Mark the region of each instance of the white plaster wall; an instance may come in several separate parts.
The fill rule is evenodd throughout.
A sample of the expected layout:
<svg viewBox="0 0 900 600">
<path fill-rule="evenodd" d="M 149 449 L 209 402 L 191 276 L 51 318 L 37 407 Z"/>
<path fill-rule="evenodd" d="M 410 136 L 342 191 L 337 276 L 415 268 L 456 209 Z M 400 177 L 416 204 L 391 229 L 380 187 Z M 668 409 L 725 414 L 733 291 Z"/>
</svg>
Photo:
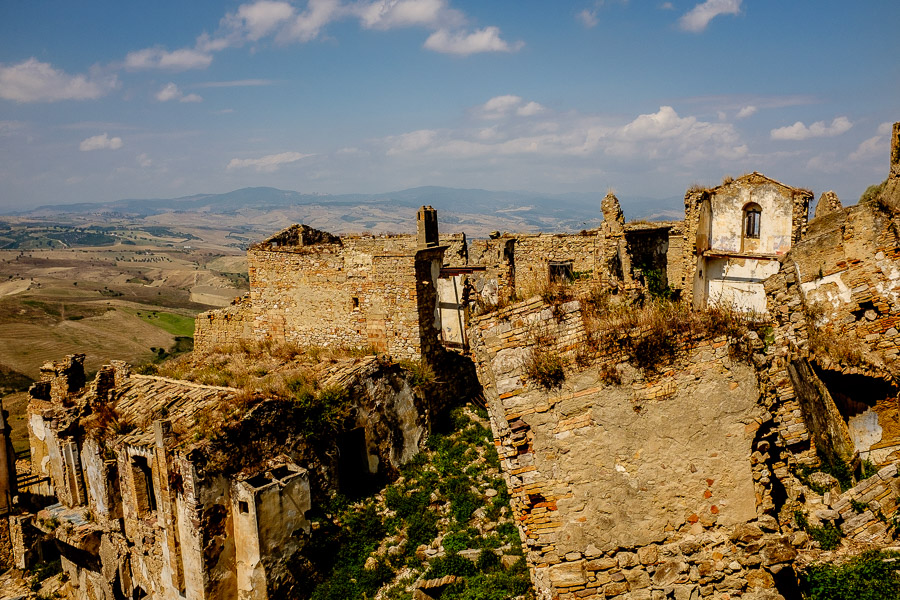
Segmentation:
<svg viewBox="0 0 900 600">
<path fill-rule="evenodd" d="M 851 417 L 848 421 L 848 425 L 850 436 L 854 444 L 855 449 L 860 452 L 868 451 L 873 445 L 881 441 L 883 433 L 883 430 L 879 423 L 879 416 L 874 410 L 869 409 L 862 413 Z"/>
<path fill-rule="evenodd" d="M 737 183 L 721 190 L 712 197 L 711 248 L 736 252 L 741 251 L 743 216 L 743 208 L 749 203 L 753 202 L 761 206 L 760 236 L 755 245 L 754 252 L 784 254 L 790 249 L 792 228 L 792 199 L 774 184 L 755 185 L 741 185 Z"/>
<path fill-rule="evenodd" d="M 108 518 L 110 509 L 107 502 L 109 497 L 106 482 L 106 471 L 99 443 L 94 438 L 89 438 L 84 441 L 81 453 L 81 461 L 88 494 L 88 504 L 92 511 L 97 515 L 103 518 Z"/>
<path fill-rule="evenodd" d="M 440 320 L 442 328 L 442 341 L 462 344 L 464 340 L 463 334 L 464 330 L 463 313 L 460 306 L 463 284 L 463 275 L 459 275 L 448 278 L 437 280 L 438 301 L 440 309 Z"/>
<path fill-rule="evenodd" d="M 805 300 L 808 304 L 829 304 L 833 308 L 837 309 L 842 304 L 849 304 L 852 300 L 852 294 L 851 290 L 842 279 L 841 273 L 833 273 L 827 276 L 821 277 L 805 283 L 801 283 L 800 288 Z"/>
<path fill-rule="evenodd" d="M 441 313 L 439 295 L 440 270 L 442 262 L 441 260 L 431 260 L 431 282 L 434 287 L 436 298 L 434 313 L 434 321 L 433 325 L 436 331 L 440 332 L 442 329 Z"/>
<path fill-rule="evenodd" d="M 779 271 L 780 263 L 776 261 L 766 261 L 746 259 L 717 259 L 706 261 L 707 273 L 703 274 L 708 280 L 708 303 L 730 306 L 738 310 L 762 314 L 766 312 L 766 296 L 762 281 Z"/>
<path fill-rule="evenodd" d="M 256 502 L 251 490 L 243 482 L 233 485 L 231 507 L 234 526 L 237 591 L 239 600 L 265 600 L 267 596 L 265 581 L 265 572 L 261 561 L 257 521 L 257 509 Z M 248 512 L 242 514 L 239 509 L 239 501 L 247 502 Z"/>
</svg>

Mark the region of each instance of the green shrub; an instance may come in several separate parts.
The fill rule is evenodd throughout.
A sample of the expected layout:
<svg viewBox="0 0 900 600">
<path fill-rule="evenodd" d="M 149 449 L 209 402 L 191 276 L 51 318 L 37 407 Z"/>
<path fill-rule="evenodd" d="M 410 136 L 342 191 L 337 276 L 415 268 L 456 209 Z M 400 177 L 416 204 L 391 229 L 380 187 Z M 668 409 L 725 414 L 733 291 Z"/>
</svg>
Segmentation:
<svg viewBox="0 0 900 600">
<path fill-rule="evenodd" d="M 886 186 L 887 180 L 880 183 L 872 185 L 868 187 L 861 196 L 858 203 L 863 204 L 876 201 L 880 198 L 885 186 Z"/>
<path fill-rule="evenodd" d="M 819 563 L 811 565 L 800 573 L 801 588 L 805 599 L 812 600 L 883 600 L 900 598 L 900 577 L 896 560 L 900 554 L 893 552 L 867 551 L 840 565 Z"/>
<path fill-rule="evenodd" d="M 798 509 L 794 514 L 795 520 L 799 528 L 805 530 L 811 538 L 819 543 L 820 547 L 824 550 L 833 550 L 839 546 L 843 535 L 840 529 L 832 523 L 827 523 L 822 526 L 814 526 L 810 524 L 805 514 Z"/>
<path fill-rule="evenodd" d="M 430 566 L 424 577 L 427 579 L 439 578 L 447 575 L 468 576 L 474 576 L 477 572 L 477 568 L 473 562 L 456 554 L 448 554 L 444 556 L 436 558 L 431 561 Z"/>
<path fill-rule="evenodd" d="M 438 535 L 437 523 L 438 519 L 437 515 L 431 511 L 426 511 L 410 521 L 407 533 L 407 552 L 410 553 L 423 544 L 430 544 Z"/>
<path fill-rule="evenodd" d="M 864 460 L 861 464 L 861 479 L 867 479 L 877 474 L 878 470 L 879 470 L 877 466 L 869 460 Z"/>
</svg>

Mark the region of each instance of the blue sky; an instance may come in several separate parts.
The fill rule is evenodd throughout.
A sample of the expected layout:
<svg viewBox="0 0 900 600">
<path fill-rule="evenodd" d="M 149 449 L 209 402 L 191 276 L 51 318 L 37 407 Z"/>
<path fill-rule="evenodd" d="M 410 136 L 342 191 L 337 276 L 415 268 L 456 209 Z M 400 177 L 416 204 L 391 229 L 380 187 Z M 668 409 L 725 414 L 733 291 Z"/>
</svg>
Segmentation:
<svg viewBox="0 0 900 600">
<path fill-rule="evenodd" d="M 893 0 L 827 1 L 683 0 L 679 1 L 599 0 L 580 1 L 338 0 L 231 2 L 34 1 L 0 4 L 0 210 L 24 209 L 41 204 L 177 196 L 262 185 L 320 193 L 382 192 L 423 185 L 550 192 L 604 192 L 613 187 L 621 198 L 680 196 L 691 183 L 717 183 L 722 177 L 757 170 L 788 184 L 821 192 L 834 188 L 846 205 L 887 175 L 889 125 L 900 118 L 900 2 Z"/>
</svg>

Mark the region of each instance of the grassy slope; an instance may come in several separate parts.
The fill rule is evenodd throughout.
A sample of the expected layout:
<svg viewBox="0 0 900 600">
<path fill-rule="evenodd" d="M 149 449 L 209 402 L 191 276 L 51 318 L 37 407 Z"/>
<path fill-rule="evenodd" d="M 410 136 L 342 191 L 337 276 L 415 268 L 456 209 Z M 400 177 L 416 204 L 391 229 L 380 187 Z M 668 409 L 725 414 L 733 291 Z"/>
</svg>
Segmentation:
<svg viewBox="0 0 900 600">
<path fill-rule="evenodd" d="M 145 322 L 160 328 L 174 336 L 178 336 L 193 337 L 194 333 L 195 320 L 193 316 L 186 316 L 168 312 L 143 310 L 134 312 L 141 320 Z"/>
<path fill-rule="evenodd" d="M 432 433 L 427 448 L 402 469 L 401 478 L 374 495 L 351 504 L 337 498 L 331 509 L 314 521 L 317 532 L 306 552 L 321 577 L 309 596 L 315 600 L 391 599 L 411 600 L 414 581 L 456 575 L 463 578 L 441 594 L 442 600 L 502 600 L 515 597 L 531 598 L 531 585 L 517 529 L 510 516 L 509 497 L 499 471 L 499 463 L 489 430 L 472 418 L 470 410 L 456 409 L 450 416 L 446 433 Z M 436 557 L 428 559 L 424 547 L 440 551 Z M 485 492 L 490 489 L 498 493 L 490 498 Z"/>
</svg>

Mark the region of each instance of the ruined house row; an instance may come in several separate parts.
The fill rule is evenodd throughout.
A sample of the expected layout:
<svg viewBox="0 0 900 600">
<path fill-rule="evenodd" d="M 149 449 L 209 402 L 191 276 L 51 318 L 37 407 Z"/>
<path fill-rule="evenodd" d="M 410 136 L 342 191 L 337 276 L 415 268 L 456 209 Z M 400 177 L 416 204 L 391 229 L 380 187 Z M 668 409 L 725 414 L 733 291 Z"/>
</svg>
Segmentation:
<svg viewBox="0 0 900 600">
<path fill-rule="evenodd" d="M 297 225 L 249 250 L 251 293 L 233 306 L 197 317 L 198 351 L 247 338 L 321 345 L 369 345 L 400 357 L 440 358 L 443 347 L 469 348 L 479 372 L 532 578 L 540 600 L 588 598 L 788 598 L 797 554 L 819 555 L 791 517 L 799 509 L 814 523 L 832 523 L 855 542 L 884 544 L 900 497 L 896 361 L 900 339 L 900 238 L 888 195 L 881 204 L 842 208 L 835 197 L 823 196 L 812 222 L 806 223 L 810 194 L 753 173 L 713 188 L 687 191 L 684 223 L 625 224 L 615 196 L 608 195 L 600 206 L 606 220 L 599 229 L 574 235 L 498 235 L 469 244 L 463 235 L 439 236 L 435 210 L 420 209 L 417 236 L 336 236 Z M 110 364 L 87 383 L 79 355 L 45 366 L 27 411 L 35 484 L 28 487 L 39 510 L 10 517 L 13 552 L 18 567 L 33 566 L 43 553 L 59 552 L 79 600 L 276 598 L 291 575 L 289 560 L 303 550 L 316 489 L 340 484 L 339 470 L 315 460 L 282 404 L 264 399 L 241 418 L 248 438 L 225 436 L 219 453 L 204 452 L 208 410 L 235 405 L 238 390 L 133 374 L 125 364 Z M 524 366 L 535 349 L 534 326 L 556 328 L 548 348 L 574 360 L 587 338 L 577 301 L 552 309 L 537 298 L 513 303 L 555 280 L 606 286 L 626 295 L 663 282 L 696 306 L 722 301 L 769 316 L 772 334 L 747 338 L 753 351 L 749 361 L 735 360 L 724 335 L 688 344 L 663 372 L 637 369 L 617 352 L 596 355 L 555 389 L 546 389 L 525 377 Z M 359 476 L 401 464 L 415 454 L 436 409 L 375 357 L 329 377 L 352 391 L 358 421 L 336 441 L 339 455 L 359 459 L 340 467 Z M 883 468 L 848 491 L 814 492 L 796 477 L 800 466 L 815 467 L 823 456 L 855 461 L 865 456 Z M 900 183 L 900 126 L 895 126 L 890 184 Z M 481 316 L 472 315 L 470 300 L 486 305 L 513 304 Z M 828 339 L 854 339 L 853 353 L 828 344 Z"/>
<path fill-rule="evenodd" d="M 75 598 L 86 600 L 158 599 L 259 600 L 296 597 L 298 580 L 306 559 L 300 554 L 312 533 L 309 514 L 331 488 L 350 495 L 374 478 L 393 472 L 417 453 L 429 427 L 428 416 L 440 408 L 411 386 L 397 366 L 371 357 L 328 368 L 322 385 L 343 388 L 353 422 L 335 433 L 335 438 L 310 442 L 293 401 L 261 398 L 242 406 L 239 390 L 133 373 L 128 365 L 118 362 L 101 369 L 93 381 L 85 381 L 82 354 L 43 366 L 41 381 L 33 386 L 28 411 L 32 469 L 37 481 L 19 498 L 17 510 L 9 518 L 13 565 L 22 570 L 59 558 Z M 227 422 L 237 409 L 237 422 Z"/>
<path fill-rule="evenodd" d="M 568 282 L 575 286 L 598 285 L 626 294 L 645 290 L 676 295 L 703 307 L 708 301 L 730 303 L 743 310 L 766 311 L 762 280 L 778 271 L 778 260 L 803 236 L 811 193 L 784 185 L 755 172 L 710 189 L 690 189 L 685 197 L 686 219 L 682 222 L 626 222 L 617 198 L 610 192 L 599 206 L 605 219 L 599 228 L 574 234 L 493 234 L 489 239 L 467 240 L 465 234 L 439 235 L 436 210 L 423 206 L 417 213 L 417 235 L 359 235 L 337 236 L 301 225 L 294 225 L 248 249 L 250 292 L 226 308 L 202 314 L 197 319 L 195 343 L 199 353 L 242 339 L 269 340 L 323 346 L 368 346 L 397 357 L 426 358 L 440 347 L 467 348 L 466 325 L 474 307 L 494 306 L 536 294 L 554 282 Z"/>
</svg>

